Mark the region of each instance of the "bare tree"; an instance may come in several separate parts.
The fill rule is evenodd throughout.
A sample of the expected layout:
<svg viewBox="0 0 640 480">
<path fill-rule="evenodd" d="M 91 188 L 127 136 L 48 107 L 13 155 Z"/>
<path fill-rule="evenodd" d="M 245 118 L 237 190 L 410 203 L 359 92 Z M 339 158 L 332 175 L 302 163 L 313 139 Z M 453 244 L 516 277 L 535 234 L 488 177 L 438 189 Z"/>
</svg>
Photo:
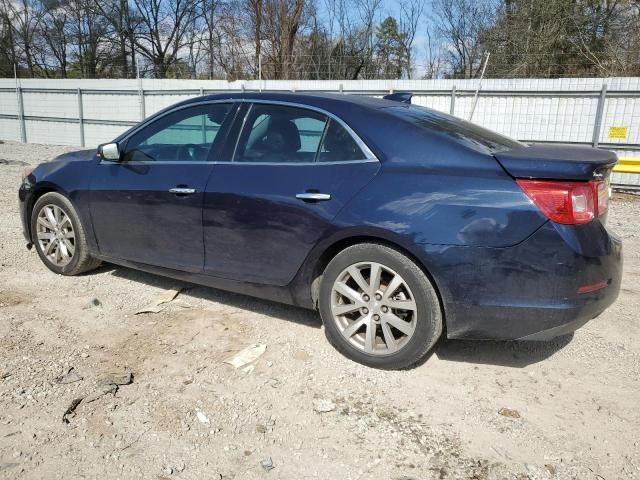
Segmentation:
<svg viewBox="0 0 640 480">
<path fill-rule="evenodd" d="M 302 16 L 305 6 L 305 0 L 262 0 L 262 12 L 259 16 L 261 28 L 261 39 L 267 42 L 269 52 L 265 52 L 274 78 L 287 79 L 292 65 L 295 42 L 300 29 Z M 260 47 L 261 54 L 264 48 Z"/>
<path fill-rule="evenodd" d="M 155 76 L 159 78 L 165 78 L 171 66 L 178 62 L 180 52 L 187 44 L 187 34 L 195 16 L 198 16 L 197 0 L 132 0 L 141 21 L 141 27 L 136 37 L 136 45 L 140 53 L 151 62 Z"/>
<path fill-rule="evenodd" d="M 442 43 L 438 41 L 434 37 L 434 35 L 428 27 L 425 32 L 426 38 L 424 47 L 425 53 L 425 69 L 423 75 L 423 79 L 433 79 L 438 78 L 441 76 L 443 65 Z"/>
<path fill-rule="evenodd" d="M 252 49 L 252 42 L 247 39 L 251 37 L 242 35 L 242 28 L 243 20 L 246 16 L 246 12 L 241 3 L 228 3 L 223 5 L 218 31 L 218 35 L 216 59 L 225 78 L 231 80 L 239 78 L 243 78 L 248 75 L 256 76 L 258 65 L 253 63 L 255 53 Z"/>
<path fill-rule="evenodd" d="M 109 37 L 114 49 L 117 53 L 117 57 L 116 62 L 119 67 L 119 73 L 123 78 L 134 77 L 136 74 L 136 36 L 141 23 L 141 19 L 135 10 L 131 8 L 129 0 L 95 0 L 92 4 L 97 11 L 104 17 L 110 26 Z"/>
<path fill-rule="evenodd" d="M 257 75 L 259 66 L 261 62 L 262 48 L 263 8 L 264 0 L 246 0 L 246 7 L 249 14 L 249 18 L 250 34 L 252 37 L 255 53 L 255 59 L 254 64 L 255 72 Z"/>
<path fill-rule="evenodd" d="M 6 20 L 11 31 L 12 42 L 15 42 L 15 50 L 13 50 L 14 61 L 23 60 L 26 64 L 29 75 L 33 77 L 36 74 L 37 64 L 35 60 L 37 53 L 36 40 L 41 27 L 43 13 L 39 4 L 32 0 L 21 0 L 17 1 L 7 0 L 0 0 L 2 3 L 2 8 Z"/>
<path fill-rule="evenodd" d="M 473 78 L 478 74 L 485 49 L 484 40 L 484 34 L 494 20 L 495 12 L 490 2 L 481 2 L 474 0 L 434 0 L 433 5 L 437 29 L 449 49 L 447 60 L 454 76 L 461 76 L 465 78 Z"/>
<path fill-rule="evenodd" d="M 207 62 L 207 75 L 209 79 L 213 79 L 215 74 L 215 50 L 214 46 L 219 35 L 217 34 L 219 19 L 219 0 L 202 0 L 200 7 L 202 11 L 202 15 L 201 16 L 204 23 L 204 30 L 201 41 L 206 43 L 205 47 Z"/>
<path fill-rule="evenodd" d="M 8 2 L 5 0 L 0 0 L 0 75 L 5 76 L 12 76 L 14 72 L 14 67 L 18 61 L 18 56 L 16 43 L 14 40 L 14 31 L 11 23 L 12 17 L 12 13 L 8 7 Z"/>
<path fill-rule="evenodd" d="M 256 78 L 262 61 L 264 78 L 331 79 L 410 78 L 419 73 L 425 77 L 458 76 L 469 78 L 478 75 L 485 50 L 493 52 L 487 75 L 513 77 L 545 77 L 589 75 L 640 75 L 640 0 L 397 0 L 392 16 L 381 11 L 391 4 L 382 0 L 0 0 L 0 75 L 11 76 L 15 64 L 19 75 L 54 77 L 134 76 L 141 57 L 145 75 L 158 77 Z M 425 69 L 416 68 L 416 43 L 419 38 L 424 54 Z M 427 14 L 431 22 L 422 21 Z"/>
<path fill-rule="evenodd" d="M 414 67 L 413 62 L 413 46 L 420 22 L 424 12 L 425 4 L 424 0 L 400 0 L 400 6 L 399 25 L 400 39 L 407 62 L 407 77 L 411 78 Z"/>
<path fill-rule="evenodd" d="M 75 47 L 74 58 L 77 69 L 81 77 L 96 77 L 101 69 L 101 64 L 110 59 L 107 51 L 111 43 L 107 42 L 108 24 L 106 19 L 95 10 L 92 0 L 68 0 L 70 33 Z"/>
<path fill-rule="evenodd" d="M 63 4 L 57 4 L 53 3 L 44 11 L 43 18 L 43 26 L 41 32 L 43 40 L 46 46 L 46 56 L 53 59 L 56 63 L 55 70 L 57 70 L 62 78 L 66 78 L 69 60 L 69 52 L 71 45 L 71 40 L 69 37 L 69 9 Z M 49 75 L 46 70 L 44 75 Z"/>
</svg>

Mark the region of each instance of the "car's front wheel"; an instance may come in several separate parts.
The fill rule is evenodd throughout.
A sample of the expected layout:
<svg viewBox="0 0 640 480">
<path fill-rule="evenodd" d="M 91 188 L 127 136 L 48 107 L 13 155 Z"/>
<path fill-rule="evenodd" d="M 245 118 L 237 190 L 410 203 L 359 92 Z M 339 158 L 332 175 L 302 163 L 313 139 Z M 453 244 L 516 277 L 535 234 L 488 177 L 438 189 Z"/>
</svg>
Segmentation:
<svg viewBox="0 0 640 480">
<path fill-rule="evenodd" d="M 387 369 L 398 369 L 410 366 L 423 359 L 442 334 L 442 314 L 437 294 L 427 275 L 409 258 L 401 252 L 382 244 L 366 243 L 348 247 L 333 258 L 326 268 L 321 282 L 319 298 L 319 309 L 329 341 L 344 355 L 360 363 L 373 367 Z"/>
<path fill-rule="evenodd" d="M 43 195 L 37 200 L 33 208 L 31 218 L 31 231 L 36 249 L 43 263 L 53 272 L 64 275 L 76 275 L 96 268 L 102 262 L 90 256 L 84 230 L 77 214 L 71 202 L 64 196 L 54 191 Z"/>
</svg>

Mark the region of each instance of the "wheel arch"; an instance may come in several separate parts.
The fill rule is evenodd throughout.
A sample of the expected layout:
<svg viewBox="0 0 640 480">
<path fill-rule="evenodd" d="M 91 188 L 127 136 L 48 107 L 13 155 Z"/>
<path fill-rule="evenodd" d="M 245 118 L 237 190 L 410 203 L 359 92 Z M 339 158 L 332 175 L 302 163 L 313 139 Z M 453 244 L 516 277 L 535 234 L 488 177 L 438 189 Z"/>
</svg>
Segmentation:
<svg viewBox="0 0 640 480">
<path fill-rule="evenodd" d="M 27 203 L 25 212 L 28 231 L 31 242 L 33 242 L 33 233 L 31 227 L 31 220 L 34 207 L 39 198 L 48 193 L 57 193 L 65 197 L 73 204 L 67 195 L 55 184 L 46 183 L 37 185 L 32 189 L 32 193 Z"/>
<path fill-rule="evenodd" d="M 405 246 L 400 242 L 381 235 L 363 234 L 359 234 L 336 239 L 327 245 L 322 247 L 320 251 L 316 253 L 307 267 L 308 275 L 308 283 L 311 297 L 311 301 L 314 309 L 318 309 L 318 299 L 321 279 L 324 272 L 330 261 L 343 250 L 354 245 L 366 243 L 379 244 L 393 249 L 403 254 L 416 264 L 425 274 L 432 284 L 437 295 L 443 320 L 443 331 L 446 336 L 446 305 L 442 293 L 442 289 L 437 279 L 427 267 L 415 251 L 409 247 Z"/>
</svg>

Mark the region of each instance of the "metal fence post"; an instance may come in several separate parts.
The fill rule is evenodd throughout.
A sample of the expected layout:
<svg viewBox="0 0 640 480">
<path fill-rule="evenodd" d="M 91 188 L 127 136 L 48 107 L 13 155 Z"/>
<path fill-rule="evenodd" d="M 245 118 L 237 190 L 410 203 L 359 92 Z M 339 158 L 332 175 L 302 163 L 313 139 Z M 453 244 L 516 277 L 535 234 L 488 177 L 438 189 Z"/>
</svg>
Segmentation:
<svg viewBox="0 0 640 480">
<path fill-rule="evenodd" d="M 453 85 L 451 90 L 450 107 L 450 115 L 454 115 L 455 109 L 456 92 L 456 88 L 455 85 Z"/>
<path fill-rule="evenodd" d="M 606 98 L 607 86 L 605 82 L 602 86 L 600 94 L 598 101 L 594 126 L 592 138 L 592 146 L 597 147 L 599 143 L 600 133 L 601 133 L 602 119 Z"/>
<path fill-rule="evenodd" d="M 140 120 L 144 120 L 146 116 L 145 109 L 145 96 L 143 87 L 140 84 L 138 92 L 139 102 L 139 108 Z"/>
<path fill-rule="evenodd" d="M 23 100 L 22 87 L 17 85 L 16 89 L 16 93 L 18 106 L 19 115 L 20 135 L 22 144 L 27 142 L 26 129 Z"/>
<path fill-rule="evenodd" d="M 79 129 L 80 139 L 80 143 L 82 147 L 85 147 L 85 140 L 84 123 L 83 106 L 82 91 L 79 87 L 77 90 L 78 112 Z"/>
</svg>

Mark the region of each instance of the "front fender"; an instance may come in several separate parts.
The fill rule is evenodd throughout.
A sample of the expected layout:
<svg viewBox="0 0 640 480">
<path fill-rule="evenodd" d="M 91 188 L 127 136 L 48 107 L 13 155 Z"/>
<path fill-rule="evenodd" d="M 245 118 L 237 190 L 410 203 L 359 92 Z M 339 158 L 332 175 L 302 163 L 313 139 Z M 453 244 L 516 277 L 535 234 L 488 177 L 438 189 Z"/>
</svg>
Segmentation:
<svg viewBox="0 0 640 480">
<path fill-rule="evenodd" d="M 29 242 L 33 241 L 30 229 L 30 220 L 33 207 L 38 198 L 47 192 L 56 192 L 66 197 L 73 205 L 79 217 L 86 235 L 88 244 L 91 251 L 97 251 L 97 244 L 94 237 L 89 207 L 89 188 L 94 168 L 99 160 L 94 156 L 91 160 L 78 161 L 77 157 L 70 157 L 66 160 L 57 160 L 38 165 L 25 180 L 19 190 L 20 207 L 25 236 Z"/>
</svg>

